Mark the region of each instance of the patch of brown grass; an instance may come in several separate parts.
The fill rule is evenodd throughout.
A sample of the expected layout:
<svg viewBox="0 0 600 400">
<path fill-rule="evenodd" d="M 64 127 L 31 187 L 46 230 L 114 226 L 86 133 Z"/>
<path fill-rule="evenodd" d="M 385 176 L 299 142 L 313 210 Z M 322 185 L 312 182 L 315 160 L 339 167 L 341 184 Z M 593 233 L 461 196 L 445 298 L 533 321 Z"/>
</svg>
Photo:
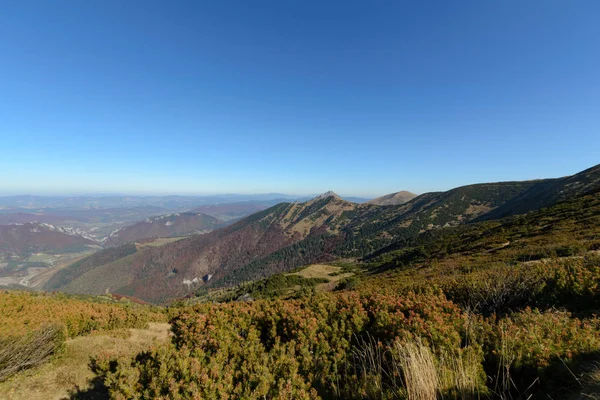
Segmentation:
<svg viewBox="0 0 600 400">
<path fill-rule="evenodd" d="M 136 246 L 138 250 L 145 249 L 143 248 L 150 247 L 157 247 L 161 246 L 181 240 L 186 238 L 189 236 L 183 236 L 181 237 L 170 237 L 150 239 L 145 241 L 136 243 Z"/>
<path fill-rule="evenodd" d="M 323 278 L 328 280 L 330 282 L 320 284 L 316 286 L 316 289 L 320 291 L 332 291 L 340 280 L 347 278 L 354 275 L 352 272 L 340 274 L 342 267 L 323 264 L 313 264 L 297 272 L 288 275 L 298 275 L 307 279 L 314 278 Z"/>
<path fill-rule="evenodd" d="M 418 341 L 412 342 L 400 342 L 396 341 L 394 345 L 395 359 L 402 372 L 402 374 L 408 400 L 436 400 L 439 391 L 441 386 L 434 356 L 430 349 Z"/>
<path fill-rule="evenodd" d="M 405 398 L 411 400 L 435 400 L 439 398 L 452 398 L 469 399 L 480 398 L 479 393 L 481 384 L 480 375 L 482 371 L 481 360 L 474 348 L 466 348 L 459 352 L 443 351 L 439 354 L 434 353 L 430 347 L 426 345 L 418 338 L 404 341 L 396 340 L 389 346 L 385 346 L 371 338 L 357 345 L 353 353 L 353 367 L 357 377 L 361 380 L 363 392 L 368 399 Z"/>
</svg>

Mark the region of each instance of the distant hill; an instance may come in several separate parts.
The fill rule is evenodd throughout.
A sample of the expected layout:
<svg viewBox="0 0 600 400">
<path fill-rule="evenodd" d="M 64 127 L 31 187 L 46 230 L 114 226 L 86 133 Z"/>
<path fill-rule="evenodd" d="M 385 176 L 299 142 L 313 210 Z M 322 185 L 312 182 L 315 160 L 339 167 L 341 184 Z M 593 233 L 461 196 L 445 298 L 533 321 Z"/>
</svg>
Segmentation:
<svg viewBox="0 0 600 400">
<path fill-rule="evenodd" d="M 212 216 L 200 213 L 189 212 L 169 214 L 149 218 L 143 221 L 122 228 L 110 234 L 102 243 L 106 246 L 117 246 L 126 243 L 139 241 L 151 238 L 181 236 L 209 232 L 223 225 L 223 222 Z"/>
<path fill-rule="evenodd" d="M 282 203 L 251 215 L 230 226 L 205 234 L 137 252 L 128 256 L 127 262 L 115 261 L 108 264 L 92 264 L 86 273 L 78 277 L 78 290 L 94 287 L 96 292 L 109 288 L 116 293 L 128 295 L 154 302 L 163 302 L 186 294 L 204 285 L 211 287 L 231 286 L 246 281 L 259 279 L 311 263 L 343 258 L 363 257 L 384 248 L 400 248 L 423 233 L 461 225 L 486 218 L 501 210 L 503 217 L 554 204 L 562 199 L 576 197 L 583 193 L 600 189 L 599 168 L 596 167 L 568 178 L 519 182 L 506 182 L 469 185 L 444 192 L 426 193 L 400 205 L 357 204 L 345 201 L 334 193 L 326 193 L 303 203 Z M 543 202 L 537 195 L 544 188 Z M 115 274 L 123 278 L 116 279 Z"/>
<path fill-rule="evenodd" d="M 224 203 L 208 205 L 204 205 L 194 208 L 191 212 L 203 213 L 224 221 L 241 218 L 256 212 L 261 211 L 279 203 L 288 202 L 290 199 L 280 198 L 278 199 L 259 201 L 250 201 L 230 203 Z"/>
<path fill-rule="evenodd" d="M 524 262 L 534 263 L 543 258 L 566 257 L 584 254 L 586 248 L 595 252 L 600 249 L 600 187 L 593 191 L 561 201 L 549 207 L 492 221 L 483 221 L 451 228 L 427 231 L 402 242 L 396 242 L 368 255 L 365 259 L 383 269 L 436 259 L 440 267 L 444 264 L 452 265 L 455 257 L 463 257 L 460 265 L 485 265 L 484 258 L 490 263 L 501 260 L 508 263 Z"/>
<path fill-rule="evenodd" d="M 411 200 L 417 196 L 417 195 L 408 191 L 401 191 L 394 193 L 390 194 L 368 201 L 369 204 L 382 205 L 396 205 L 403 204 Z"/>
<path fill-rule="evenodd" d="M 20 224 L 0 225 L 0 252 L 12 255 L 16 257 L 23 257 L 36 252 L 80 251 L 88 246 L 98 244 L 94 240 L 83 232 L 67 228 L 59 227 L 44 223 L 24 223 Z"/>
</svg>

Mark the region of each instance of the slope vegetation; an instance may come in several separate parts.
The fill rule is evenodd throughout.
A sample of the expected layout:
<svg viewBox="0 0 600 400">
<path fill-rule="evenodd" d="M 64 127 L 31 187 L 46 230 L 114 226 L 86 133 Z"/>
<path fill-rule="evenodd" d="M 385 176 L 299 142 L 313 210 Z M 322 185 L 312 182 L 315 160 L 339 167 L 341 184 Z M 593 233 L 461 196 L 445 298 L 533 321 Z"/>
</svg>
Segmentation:
<svg viewBox="0 0 600 400">
<path fill-rule="evenodd" d="M 320 284 L 318 278 L 325 278 L 323 266 L 313 266 L 293 274 L 281 274 L 247 287 L 263 300 L 222 304 L 199 304 L 183 309 L 173 321 L 174 343 L 154 351 L 142 358 L 105 361 L 100 375 L 113 396 L 135 393 L 155 395 L 173 389 L 189 397 L 300 398 L 305 399 L 434 398 L 588 398 L 598 394 L 597 362 L 600 358 L 600 289 L 598 285 L 600 274 L 600 191 L 559 202 L 549 208 L 496 221 L 483 222 L 422 232 L 400 249 L 386 248 L 357 265 L 365 271 L 354 287 L 329 294 L 301 291 L 289 296 L 295 286 Z M 200 376 L 195 371 L 218 371 Z"/>
<path fill-rule="evenodd" d="M 288 271 L 307 264 L 325 262 L 340 258 L 360 258 L 390 249 L 400 249 L 426 232 L 435 232 L 492 217 L 498 212 L 511 215 L 521 212 L 519 207 L 509 208 L 505 205 L 531 202 L 531 208 L 574 197 L 599 187 L 600 168 L 596 167 L 571 177 L 545 181 L 507 182 L 470 185 L 444 192 L 423 194 L 404 204 L 384 206 L 351 203 L 330 192 L 303 203 L 282 203 L 247 217 L 232 225 L 207 234 L 144 250 L 128 257 L 127 262 L 91 263 L 85 274 L 77 274 L 79 280 L 76 286 L 69 286 L 69 280 L 64 280 L 57 290 L 85 290 L 94 286 L 93 293 L 109 290 L 155 302 L 164 302 L 196 291 L 201 287 L 227 287 Z M 546 191 L 544 203 L 539 202 L 538 191 L 551 186 L 557 193 Z M 90 272 L 100 267 L 105 269 Z"/>
<path fill-rule="evenodd" d="M 483 217 L 483 219 L 495 219 L 514 214 L 520 214 L 550 206 L 558 202 L 581 195 L 594 190 L 600 186 L 600 164 L 572 176 L 561 178 L 544 180 L 538 181 L 522 194 L 512 199 Z"/>
<path fill-rule="evenodd" d="M 81 398 L 101 389 L 114 398 L 374 399 L 434 399 L 438 398 L 543 399 L 591 398 L 599 395 L 600 325 L 600 190 L 589 170 L 583 174 L 589 185 L 562 185 L 554 203 L 524 214 L 512 214 L 499 219 L 483 220 L 488 213 L 549 183 L 542 181 L 473 185 L 442 193 L 427 194 L 399 206 L 356 205 L 329 193 L 305 203 L 281 204 L 206 235 L 184 239 L 163 246 L 139 248 L 123 257 L 106 252 L 94 263 L 91 258 L 72 270 L 74 279 L 66 279 L 67 286 L 112 264 L 115 275 L 123 259 L 132 277 L 119 291 L 138 293 L 156 302 L 209 287 L 232 286 L 237 280 L 258 279 L 237 287 L 230 301 L 197 303 L 188 298 L 170 306 L 172 341 L 138 353 L 91 354 L 95 387 L 76 394 Z M 17 332 L 40 327 L 29 322 L 33 314 L 67 325 L 75 336 L 115 327 L 129 327 L 153 318 L 151 308 L 127 308 L 70 304 L 62 308 L 63 295 L 54 295 L 55 302 L 39 301 L 34 293 L 16 300 L 7 292 L 3 307 L 10 319 L 0 328 Z M 291 266 L 322 258 L 336 259 L 292 270 Z M 360 258 L 338 260 L 347 254 L 361 254 Z M 198 272 L 208 274 L 195 281 L 191 277 Z M 102 281 L 104 273 L 88 278 Z"/>
</svg>

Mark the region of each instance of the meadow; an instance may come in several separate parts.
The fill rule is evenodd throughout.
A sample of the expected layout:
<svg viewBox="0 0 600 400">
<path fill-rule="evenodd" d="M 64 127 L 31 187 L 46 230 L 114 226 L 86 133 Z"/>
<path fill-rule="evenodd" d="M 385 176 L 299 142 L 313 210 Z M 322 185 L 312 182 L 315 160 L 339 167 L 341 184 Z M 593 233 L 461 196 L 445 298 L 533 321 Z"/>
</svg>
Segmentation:
<svg viewBox="0 0 600 400">
<path fill-rule="evenodd" d="M 1 291 L 0 296 L 0 307 L 2 314 L 0 321 L 0 383 L 23 371 L 39 367 L 63 354 L 67 342 L 76 338 L 103 334 L 109 332 L 113 335 L 127 335 L 129 329 L 133 328 L 140 329 L 147 328 L 150 322 L 166 322 L 166 316 L 163 310 L 157 308 L 135 303 L 124 298 L 118 299 L 111 296 L 96 297 L 17 291 Z"/>
</svg>

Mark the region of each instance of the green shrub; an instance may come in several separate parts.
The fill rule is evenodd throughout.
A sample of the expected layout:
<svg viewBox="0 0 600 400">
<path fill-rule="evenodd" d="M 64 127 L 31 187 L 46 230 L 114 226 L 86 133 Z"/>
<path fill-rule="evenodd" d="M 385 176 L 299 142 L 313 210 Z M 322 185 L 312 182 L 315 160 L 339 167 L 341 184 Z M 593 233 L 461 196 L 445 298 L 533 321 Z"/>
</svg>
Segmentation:
<svg viewBox="0 0 600 400">
<path fill-rule="evenodd" d="M 569 244 L 571 245 L 561 246 L 556 248 L 555 250 L 558 257 L 565 257 L 574 256 L 578 254 L 582 253 L 583 249 L 577 244 Z"/>
<path fill-rule="evenodd" d="M 465 308 L 488 316 L 493 314 L 502 315 L 521 310 L 527 307 L 535 307 L 543 309 L 560 308 L 567 309 L 574 312 L 592 314 L 600 309 L 600 257 L 592 255 L 581 258 L 551 261 L 529 265 L 505 266 L 486 269 L 455 276 L 450 279 L 440 279 L 439 283 L 448 297 Z"/>
<path fill-rule="evenodd" d="M 334 290 L 338 291 L 345 290 L 352 290 L 356 288 L 359 282 L 359 278 L 355 277 L 356 276 L 352 276 L 343 279 L 339 281 Z"/>
<path fill-rule="evenodd" d="M 596 256 L 588 256 L 578 259 L 573 259 L 543 266 L 543 271 L 546 276 L 546 286 L 544 290 L 542 302 L 544 306 L 550 306 L 563 307 L 571 310 L 577 312 L 593 313 L 597 312 L 600 306 L 600 257 Z"/>
<path fill-rule="evenodd" d="M 546 278 L 539 269 L 534 267 L 528 268 L 505 266 L 487 270 L 477 271 L 457 277 L 443 284 L 444 290 L 453 301 L 475 312 L 486 315 L 499 314 L 504 314 L 522 309 L 535 303 L 544 289 Z"/>
</svg>

